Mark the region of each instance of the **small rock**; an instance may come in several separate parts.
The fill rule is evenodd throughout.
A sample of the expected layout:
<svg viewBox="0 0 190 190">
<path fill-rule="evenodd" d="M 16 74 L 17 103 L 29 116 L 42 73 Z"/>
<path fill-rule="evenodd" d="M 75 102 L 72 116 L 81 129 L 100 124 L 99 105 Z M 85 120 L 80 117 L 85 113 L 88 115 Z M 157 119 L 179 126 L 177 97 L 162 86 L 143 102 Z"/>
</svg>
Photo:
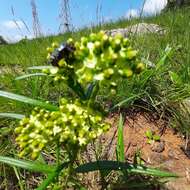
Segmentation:
<svg viewBox="0 0 190 190">
<path fill-rule="evenodd" d="M 153 142 L 151 146 L 151 150 L 154 152 L 160 153 L 164 151 L 165 147 L 165 142 L 163 141 L 159 142 Z"/>
<path fill-rule="evenodd" d="M 132 25 L 125 28 L 121 28 L 109 30 L 105 31 L 108 35 L 113 36 L 117 35 L 115 34 L 120 34 L 124 36 L 124 37 L 128 37 L 131 34 L 136 34 L 138 35 L 150 33 L 156 33 L 161 35 L 165 34 L 166 30 L 163 28 L 156 24 L 144 23 L 137 23 L 139 24 Z"/>
</svg>

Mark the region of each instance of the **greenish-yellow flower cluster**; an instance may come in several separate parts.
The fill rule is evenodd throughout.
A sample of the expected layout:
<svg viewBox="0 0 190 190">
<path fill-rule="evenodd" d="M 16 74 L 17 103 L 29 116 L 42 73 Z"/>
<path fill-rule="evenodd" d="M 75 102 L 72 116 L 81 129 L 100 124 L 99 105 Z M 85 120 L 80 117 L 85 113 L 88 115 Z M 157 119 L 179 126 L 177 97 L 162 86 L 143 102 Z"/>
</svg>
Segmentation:
<svg viewBox="0 0 190 190">
<path fill-rule="evenodd" d="M 48 70 L 49 74 L 53 75 L 55 80 L 65 79 L 70 73 L 80 84 L 85 85 L 94 81 L 100 81 L 100 85 L 111 87 L 111 91 L 115 89 L 120 78 L 127 78 L 131 77 L 135 73 L 140 73 L 144 68 L 144 64 L 139 61 L 138 56 L 138 51 L 134 50 L 130 45 L 130 40 L 120 35 L 113 37 L 107 35 L 102 31 L 96 34 L 92 33 L 87 37 L 81 37 L 80 41 L 74 42 L 73 39 L 69 39 L 66 44 L 68 49 L 69 45 L 71 50 L 72 62 L 68 62 L 63 52 L 62 51 L 63 56 L 56 57 L 57 61 L 56 66 L 58 67 Z M 47 59 L 54 59 L 51 53 L 52 49 Z M 68 50 L 67 55 L 68 57 L 69 52 Z"/>
<path fill-rule="evenodd" d="M 88 144 L 92 140 L 96 138 L 109 129 L 110 125 L 104 122 L 102 117 L 100 113 L 95 112 L 86 107 L 81 103 L 78 100 L 73 103 L 69 102 L 65 99 L 61 99 L 59 109 L 58 111 L 48 111 L 43 109 L 35 108 L 29 118 L 25 118 L 20 121 L 20 125 L 15 130 L 18 135 L 16 139 L 22 150 L 19 156 L 30 155 L 34 159 L 38 156 L 41 151 L 48 145 L 56 144 L 54 143 L 57 142 L 68 147 L 75 145 L 82 147 Z"/>
</svg>

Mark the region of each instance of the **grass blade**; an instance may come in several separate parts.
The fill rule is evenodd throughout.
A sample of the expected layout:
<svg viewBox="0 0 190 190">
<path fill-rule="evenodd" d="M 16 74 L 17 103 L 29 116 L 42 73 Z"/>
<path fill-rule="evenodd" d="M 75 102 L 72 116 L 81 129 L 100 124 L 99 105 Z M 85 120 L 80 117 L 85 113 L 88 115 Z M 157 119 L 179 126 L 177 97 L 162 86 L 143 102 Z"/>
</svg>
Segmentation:
<svg viewBox="0 0 190 190">
<path fill-rule="evenodd" d="M 79 173 L 83 173 L 88 172 L 99 170 L 124 170 L 129 173 L 141 174 L 154 176 L 157 177 L 178 177 L 177 175 L 169 172 L 160 171 L 159 169 L 150 168 L 138 165 L 134 165 L 122 162 L 115 161 L 101 160 L 103 161 L 99 161 L 87 163 L 82 165 L 77 168 L 76 169 L 75 171 Z"/>
<path fill-rule="evenodd" d="M 36 76 L 47 76 L 47 74 L 43 73 L 31 73 L 33 74 L 28 74 L 20 76 L 15 78 L 15 80 L 20 80 L 31 77 Z"/>
<path fill-rule="evenodd" d="M 169 75 L 172 82 L 176 85 L 182 85 L 183 83 L 180 76 L 176 73 L 171 71 L 169 71 Z"/>
<path fill-rule="evenodd" d="M 29 70 L 37 70 L 50 69 L 55 68 L 52 66 L 33 66 L 31 67 L 26 68 Z"/>
<path fill-rule="evenodd" d="M 20 189 L 20 190 L 24 190 L 24 186 L 23 182 L 20 177 L 20 174 L 17 168 L 15 167 L 13 167 L 15 174 L 17 178 Z"/>
<path fill-rule="evenodd" d="M 52 111 L 60 109 L 57 106 L 49 104 L 50 103 L 43 102 L 38 100 L 32 99 L 31 98 L 20 95 L 19 95 L 12 93 L 4 91 L 1 91 L 0 89 L 0 97 L 4 97 L 10 99 L 19 101 L 25 103 L 30 104 L 32 105 L 41 107 Z"/>
<path fill-rule="evenodd" d="M 16 119 L 22 119 L 26 116 L 25 115 L 13 113 L 0 113 L 0 117 L 4 117 Z"/>
<path fill-rule="evenodd" d="M 119 161 L 123 161 L 124 163 L 125 159 L 124 144 L 123 129 L 124 131 L 124 123 L 123 118 L 121 113 L 120 115 L 118 129 L 118 134 L 117 145 L 116 149 L 117 159 Z"/>
<path fill-rule="evenodd" d="M 42 183 L 38 188 L 35 189 L 37 190 L 46 190 L 47 186 L 54 181 L 54 180 L 57 176 L 57 173 L 55 172 L 51 173 L 48 175 L 48 176 Z"/>
<path fill-rule="evenodd" d="M 137 94 L 139 95 L 135 95 L 128 97 L 130 98 L 127 98 L 122 101 L 118 103 L 109 110 L 111 111 L 115 109 L 115 108 L 120 107 L 123 105 L 135 100 L 135 99 L 140 98 L 142 94 Z"/>
<path fill-rule="evenodd" d="M 28 161 L 12 158 L 8 157 L 0 156 L 0 162 L 7 164 L 11 166 L 14 166 L 25 169 L 37 172 L 47 173 L 51 173 L 55 171 L 55 167 L 44 164 L 33 162 L 35 161 Z"/>
</svg>

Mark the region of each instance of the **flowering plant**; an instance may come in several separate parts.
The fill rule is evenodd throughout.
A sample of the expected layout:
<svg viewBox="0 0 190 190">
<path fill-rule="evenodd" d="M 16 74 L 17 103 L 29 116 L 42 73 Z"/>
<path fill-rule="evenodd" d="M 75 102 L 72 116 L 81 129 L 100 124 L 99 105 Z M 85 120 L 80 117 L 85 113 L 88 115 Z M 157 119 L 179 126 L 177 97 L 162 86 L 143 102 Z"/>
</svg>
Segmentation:
<svg viewBox="0 0 190 190">
<path fill-rule="evenodd" d="M 64 145 L 69 150 L 74 145 L 78 145 L 77 150 L 86 145 L 92 140 L 96 138 L 109 129 L 109 124 L 105 123 L 101 113 L 94 109 L 94 99 L 97 95 L 100 88 L 106 86 L 109 88 L 111 93 L 116 93 L 116 89 L 119 78 L 129 78 L 135 73 L 139 73 L 144 69 L 144 65 L 139 60 L 137 56 L 137 51 L 131 48 L 129 40 L 119 35 L 113 37 L 109 37 L 101 31 L 97 34 L 92 34 L 88 37 L 82 37 L 80 41 L 74 43 L 73 39 L 69 39 L 66 43 L 59 47 L 57 43 L 53 43 L 51 47 L 47 48 L 48 54 L 47 58 L 52 67 L 43 69 L 43 72 L 53 77 L 55 81 L 64 82 L 76 92 L 80 99 L 74 101 L 70 101 L 64 98 L 60 100 L 59 109 L 55 111 L 51 111 L 39 108 L 35 108 L 32 112 L 30 116 L 22 119 L 19 126 L 15 130 L 18 135 L 16 139 L 22 150 L 19 155 L 21 156 L 30 154 L 34 160 L 44 148 L 49 144 L 57 143 L 60 145 Z M 85 92 L 86 85 L 92 85 L 89 92 Z"/>
<path fill-rule="evenodd" d="M 0 91 L 0 96 L 34 105 L 35 107 L 29 116 L 7 113 L 3 115 L 21 119 L 19 125 L 15 130 L 17 136 L 16 141 L 19 145 L 21 150 L 19 154 L 20 157 L 29 156 L 33 159 L 37 159 L 41 153 L 47 146 L 54 147 L 56 144 L 56 162 L 54 165 L 34 163 L 35 162 L 0 156 L 0 162 L 23 168 L 48 174 L 47 178 L 41 185 L 38 190 L 46 189 L 50 183 L 57 181 L 63 168 L 70 178 L 74 172 L 82 172 L 93 171 L 98 169 L 113 170 L 121 170 L 121 168 L 130 172 L 147 174 L 161 176 L 173 176 L 173 174 L 167 173 L 162 173 L 153 169 L 147 169 L 144 167 L 111 161 L 98 161 L 89 165 L 84 165 L 74 168 L 74 163 L 80 151 L 86 147 L 88 143 L 94 140 L 110 128 L 110 124 L 105 121 L 103 109 L 96 100 L 96 98 L 101 88 L 107 87 L 113 95 L 117 92 L 117 87 L 120 80 L 132 77 L 134 74 L 138 74 L 146 68 L 139 58 L 138 51 L 134 50 L 130 45 L 130 41 L 120 35 L 113 37 L 108 36 L 102 31 L 96 34 L 91 34 L 87 37 L 83 37 L 77 42 L 70 38 L 66 43 L 59 46 L 57 43 L 53 43 L 51 47 L 47 48 L 48 54 L 47 58 L 50 65 L 46 66 L 35 66 L 29 69 L 40 69 L 43 73 L 35 73 L 22 76 L 17 79 L 21 79 L 33 76 L 51 76 L 57 82 L 62 82 L 72 89 L 78 97 L 77 99 L 72 98 L 61 98 L 58 106 L 53 105 L 48 102 L 44 102 L 8 92 Z M 60 154 L 62 147 L 67 155 L 67 161 L 63 162 L 60 161 Z M 117 149 L 122 159 L 118 161 L 124 161 L 124 148 Z M 120 147 L 123 147 L 122 138 L 119 138 Z M 122 129 L 122 123 L 120 121 L 120 129 Z M 120 130 L 120 135 L 122 136 L 122 130 Z"/>
</svg>

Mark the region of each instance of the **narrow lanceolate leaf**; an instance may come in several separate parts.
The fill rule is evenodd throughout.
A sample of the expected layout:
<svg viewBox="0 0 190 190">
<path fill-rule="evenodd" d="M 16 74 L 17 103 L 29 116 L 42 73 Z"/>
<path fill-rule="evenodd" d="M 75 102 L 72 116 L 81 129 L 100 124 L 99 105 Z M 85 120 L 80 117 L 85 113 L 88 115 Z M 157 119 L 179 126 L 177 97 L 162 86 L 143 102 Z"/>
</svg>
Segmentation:
<svg viewBox="0 0 190 190">
<path fill-rule="evenodd" d="M 93 91 L 94 87 L 96 84 L 95 83 L 91 83 L 88 87 L 86 93 L 86 98 L 89 99 Z"/>
<path fill-rule="evenodd" d="M 13 113 L 0 113 L 0 117 L 4 117 L 16 119 L 22 119 L 26 116 L 25 115 Z"/>
<path fill-rule="evenodd" d="M 171 80 L 174 84 L 178 84 L 178 85 L 182 84 L 182 80 L 180 76 L 176 73 L 171 71 L 169 71 L 169 75 Z"/>
<path fill-rule="evenodd" d="M 120 114 L 119 122 L 118 127 L 118 133 L 117 146 L 116 148 L 117 160 L 120 161 L 124 162 L 125 160 L 124 144 L 123 132 L 124 128 L 124 124 L 122 115 Z"/>
<path fill-rule="evenodd" d="M 48 176 L 36 190 L 46 190 L 48 185 L 55 181 L 58 177 L 60 173 L 64 168 L 68 167 L 69 163 L 70 162 L 66 162 L 66 163 L 61 164 L 54 172 L 49 174 Z"/>
<path fill-rule="evenodd" d="M 134 165 L 122 162 L 114 161 L 102 160 L 104 161 L 99 161 L 87 163 L 82 165 L 77 168 L 76 169 L 75 171 L 79 173 L 83 173 L 88 172 L 99 170 L 124 170 L 129 173 L 141 174 L 154 176 L 157 177 L 178 177 L 177 175 L 169 172 L 160 171 L 159 169 L 155 169 L 142 166 L 138 165 Z"/>
<path fill-rule="evenodd" d="M 1 91 L 0 89 L 0 97 L 4 97 L 10 99 L 19 101 L 25 103 L 30 104 L 35 106 L 39 106 L 39 107 L 47 109 L 52 111 L 54 110 L 58 110 L 59 108 L 57 106 L 53 105 L 50 104 L 42 101 L 36 100 L 25 96 L 14 94 L 9 92 Z"/>
<path fill-rule="evenodd" d="M 35 161 L 28 161 L 12 158 L 8 157 L 0 156 L 0 162 L 7 164 L 11 166 L 13 166 L 29 170 L 37 172 L 47 173 L 51 173 L 55 171 L 55 167 L 44 164 L 33 162 Z"/>
<path fill-rule="evenodd" d="M 31 67 L 26 68 L 29 70 L 37 70 L 50 69 L 55 68 L 52 66 L 33 66 Z"/>
<path fill-rule="evenodd" d="M 163 64 L 164 66 L 166 59 L 170 56 L 172 52 L 172 48 L 168 46 L 167 46 L 164 51 L 163 54 L 163 55 L 157 64 L 156 67 L 157 71 Z"/>
<path fill-rule="evenodd" d="M 28 74 L 20 76 L 14 79 L 16 80 L 20 80 L 31 77 L 38 76 L 47 76 L 47 74 L 43 73 L 31 73 L 33 74 Z"/>
<path fill-rule="evenodd" d="M 57 173 L 55 172 L 51 173 L 48 175 L 48 176 L 36 190 L 46 190 L 47 186 L 53 182 L 54 182 L 55 178 L 57 177 Z"/>
</svg>

